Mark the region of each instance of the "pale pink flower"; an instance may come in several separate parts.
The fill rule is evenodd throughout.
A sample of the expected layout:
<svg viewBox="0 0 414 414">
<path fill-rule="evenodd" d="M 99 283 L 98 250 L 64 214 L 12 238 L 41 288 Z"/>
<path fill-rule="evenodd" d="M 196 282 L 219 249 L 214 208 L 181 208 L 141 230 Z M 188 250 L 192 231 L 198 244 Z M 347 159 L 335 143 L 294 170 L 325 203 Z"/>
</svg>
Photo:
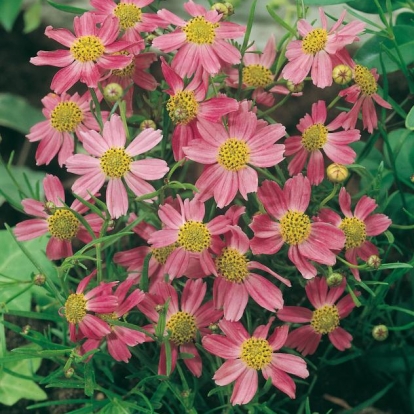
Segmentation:
<svg viewBox="0 0 414 414">
<path fill-rule="evenodd" d="M 346 101 L 354 104 L 343 124 L 344 129 L 354 128 L 357 122 L 359 113 L 362 111 L 362 116 L 363 128 L 368 130 L 371 134 L 376 127 L 377 129 L 378 120 L 374 102 L 383 107 L 389 109 L 393 107 L 377 93 L 378 87 L 377 83 L 379 76 L 375 68 L 369 70 L 367 67 L 353 63 L 353 77 L 355 84 L 339 92 L 339 96 L 344 97 Z"/>
<path fill-rule="evenodd" d="M 14 232 L 18 241 L 30 240 L 41 236 L 45 234 L 50 234 L 51 236 L 46 247 L 46 256 L 51 260 L 57 260 L 68 257 L 73 255 L 72 243 L 75 238 L 87 243 L 91 241 L 92 237 L 74 214 L 74 212 L 82 214 L 87 210 L 81 203 L 76 200 L 71 204 L 70 209 L 64 207 L 65 197 L 64 188 L 58 177 L 48 174 L 47 173 L 43 181 L 43 186 L 46 200 L 43 202 L 32 199 L 23 199 L 22 203 L 25 213 L 36 217 L 36 218 L 23 221 L 17 224 Z M 97 236 L 102 228 L 103 223 L 103 219 L 96 214 L 92 213 L 85 216 L 84 218 Z"/>
<path fill-rule="evenodd" d="M 141 290 L 136 289 L 127 296 L 129 290 L 133 284 L 133 280 L 126 280 L 118 285 L 113 295 L 117 298 L 117 307 L 111 312 L 97 313 L 97 316 L 108 324 L 111 331 L 101 338 L 89 338 L 82 344 L 81 353 L 83 354 L 98 348 L 104 339 L 106 342 L 109 354 L 117 361 L 123 361 L 127 363 L 132 356 L 128 348 L 135 346 L 146 341 L 146 335 L 142 332 L 128 328 L 111 324 L 111 320 L 117 320 L 123 316 L 140 303 L 144 299 L 145 295 Z"/>
<path fill-rule="evenodd" d="M 340 286 L 329 288 L 325 278 L 321 277 L 316 277 L 312 280 L 307 282 L 305 289 L 308 298 L 315 310 L 312 311 L 307 308 L 298 306 L 286 306 L 277 313 L 278 318 L 285 322 L 300 323 L 309 323 L 290 332 L 285 346 L 295 348 L 305 356 L 313 354 L 316 350 L 320 342 L 323 335 L 327 334 L 330 341 L 338 350 L 343 351 L 351 347 L 352 335 L 350 334 L 340 326 L 340 321 L 349 315 L 355 306 L 352 296 L 348 294 L 338 301 L 345 289 L 346 285 L 346 279 L 344 278 Z"/>
<path fill-rule="evenodd" d="M 303 81 L 310 71 L 313 83 L 320 88 L 324 88 L 332 84 L 332 68 L 342 60 L 344 64 L 349 59 L 343 60 L 341 54 L 345 46 L 350 44 L 359 39 L 357 35 L 361 33 L 365 27 L 365 23 L 355 20 L 341 27 L 346 11 L 344 11 L 329 31 L 327 28 L 327 20 L 322 8 L 319 8 L 320 19 L 322 24 L 322 28 L 314 28 L 304 19 L 299 20 L 297 27 L 302 40 L 293 40 L 287 45 L 286 56 L 288 62 L 281 71 L 284 78 L 298 84 Z"/>
<path fill-rule="evenodd" d="M 160 248 L 176 244 L 177 247 L 168 257 L 165 264 L 165 268 L 171 280 L 186 274 L 193 257 L 201 264 L 203 275 L 215 274 L 215 265 L 210 250 L 215 245 L 220 242 L 218 235 L 224 234 L 227 230 L 227 225 L 230 224 L 230 218 L 223 215 L 218 215 L 209 222 L 204 224 L 205 209 L 205 205 L 196 198 L 183 200 L 178 196 L 179 205 L 179 212 L 169 204 L 160 205 L 158 213 L 163 225 L 162 229 L 152 234 L 148 241 L 155 248 Z"/>
<path fill-rule="evenodd" d="M 216 122 L 229 112 L 236 111 L 239 107 L 238 102 L 234 99 L 221 95 L 205 100 L 208 89 L 208 76 L 202 75 L 202 71 L 197 71 L 196 75 L 186 87 L 184 81 L 165 61 L 164 57 L 160 57 L 162 62 L 161 67 L 164 77 L 170 88 L 171 89 L 164 91 L 170 95 L 166 107 L 170 117 L 175 126 L 172 137 L 172 147 L 175 160 L 179 160 L 185 157 L 183 149 L 186 146 L 195 138 L 200 138 L 197 128 L 197 120 L 204 120 L 212 122 Z"/>
<path fill-rule="evenodd" d="M 83 176 L 76 180 L 72 187 L 73 192 L 86 199 L 90 198 L 90 194 L 95 194 L 104 184 L 107 179 L 108 183 L 106 194 L 106 201 L 111 218 L 118 218 L 128 212 L 128 198 L 126 186 L 137 196 L 154 192 L 155 188 L 144 180 L 154 180 L 162 178 L 168 170 L 167 164 L 164 160 L 148 158 L 134 161 L 133 157 L 145 153 L 157 145 L 162 139 L 161 131 L 148 128 L 137 135 L 126 148 L 126 136 L 123 123 L 120 117 L 115 114 L 104 124 L 102 136 L 94 130 L 87 133 L 82 133 L 84 148 L 92 155 L 76 154 L 69 158 L 66 163 L 68 171 Z"/>
<path fill-rule="evenodd" d="M 308 179 L 300 174 L 287 180 L 282 190 L 276 182 L 266 180 L 258 191 L 258 197 L 268 214 L 262 214 L 254 215 L 253 220 L 250 226 L 254 233 L 254 237 L 249 244 L 253 254 L 276 254 L 285 243 L 289 246 L 288 257 L 292 261 L 304 278 L 309 279 L 316 275 L 316 269 L 310 261 L 332 266 L 336 263 L 336 256 L 333 251 L 342 249 L 345 242 L 345 237 L 342 231 L 329 223 L 321 222 L 313 222 L 305 212 L 309 205 L 311 194 L 311 186 Z"/>
<path fill-rule="evenodd" d="M 169 335 L 168 339 L 170 344 L 171 354 L 171 372 L 174 371 L 179 353 L 187 353 L 193 355 L 193 358 L 187 358 L 183 359 L 184 363 L 194 376 L 200 377 L 202 372 L 202 360 L 194 343 L 198 332 L 203 336 L 211 332 L 208 328 L 210 325 L 216 323 L 222 316 L 222 311 L 214 309 L 212 301 L 208 301 L 202 305 L 207 289 L 207 285 L 200 279 L 196 280 L 187 280 L 181 296 L 181 306 L 180 306 L 177 292 L 171 285 L 161 282 L 155 285 L 154 293 L 147 294 L 145 299 L 137 306 L 154 324 L 158 323 L 160 315 L 159 310 L 160 306 L 164 306 L 168 302 L 168 306 L 166 312 L 166 325 L 164 335 Z M 158 371 L 159 376 L 167 374 L 165 345 L 162 343 Z M 145 327 L 149 332 L 155 333 L 155 326 Z"/>
<path fill-rule="evenodd" d="M 90 109 L 91 99 L 90 93 L 87 92 L 81 96 L 77 92 L 72 96 L 64 92 L 61 96 L 50 93 L 42 99 L 43 107 L 42 113 L 47 119 L 36 124 L 30 129 L 30 133 L 26 136 L 30 142 L 39 142 L 35 157 L 37 165 L 49 164 L 54 157 L 58 154 L 58 161 L 61 168 L 74 151 L 74 133 L 81 141 L 80 131 L 85 132 L 92 130 L 99 130 L 99 126 Z M 108 114 L 105 110 L 101 114 L 105 120 Z"/>
<path fill-rule="evenodd" d="M 238 321 L 242 316 L 247 305 L 248 299 L 250 297 L 263 308 L 273 312 L 283 307 L 283 298 L 282 293 L 279 288 L 262 276 L 256 273 L 255 270 L 261 270 L 271 275 L 288 286 L 291 286 L 290 281 L 282 277 L 267 267 L 256 261 L 251 261 L 245 256 L 249 249 L 249 239 L 239 226 L 230 226 L 228 231 L 225 235 L 225 242 L 216 253 L 215 263 L 217 276 L 214 282 L 213 289 L 213 296 L 215 307 L 224 310 L 224 318 L 231 321 Z"/>
<path fill-rule="evenodd" d="M 100 79 L 106 71 L 123 68 L 131 62 L 131 57 L 116 53 L 128 48 L 131 43 L 117 40 L 119 29 L 118 19 L 114 17 L 107 17 L 98 28 L 96 16 L 91 13 L 85 13 L 74 18 L 74 35 L 68 29 L 54 29 L 49 25 L 45 31 L 46 36 L 53 39 L 69 48 L 69 50 L 39 51 L 36 57 L 31 58 L 30 62 L 35 65 L 47 65 L 61 67 L 52 80 L 51 89 L 58 93 L 64 93 L 78 81 L 85 83 L 88 87 L 97 88 Z"/>
<path fill-rule="evenodd" d="M 229 114 L 226 128 L 221 122 L 214 124 L 202 120 L 198 121 L 198 129 L 202 139 L 194 139 L 189 146 L 184 148 L 184 152 L 189 159 L 206 165 L 201 175 L 195 184 L 199 191 L 200 201 L 206 201 L 213 196 L 219 208 L 226 206 L 234 199 L 239 191 L 243 198 L 247 201 L 247 193 L 256 192 L 258 187 L 258 172 L 251 166 L 262 167 L 273 167 L 283 160 L 284 144 L 274 144 L 285 135 L 285 127 L 280 124 L 263 125 L 258 123 L 256 115 L 252 112 L 237 111 Z"/>
<path fill-rule="evenodd" d="M 352 164 L 355 160 L 356 154 L 354 150 L 347 145 L 360 139 L 360 132 L 356 129 L 345 131 L 331 132 L 341 127 L 346 117 L 346 113 L 339 114 L 333 121 L 326 125 L 327 111 L 325 101 L 320 100 L 312 105 L 312 115 L 306 114 L 299 122 L 297 126 L 302 135 L 300 136 L 291 136 L 285 140 L 286 156 L 294 155 L 288 166 L 289 174 L 292 176 L 302 172 L 307 160 L 307 175 L 312 185 L 317 185 L 322 182 L 325 174 L 325 169 L 324 158 L 322 152 L 323 151 L 329 159 L 336 163 L 343 164 Z"/>
<path fill-rule="evenodd" d="M 239 50 L 228 42 L 229 39 L 235 39 L 244 35 L 246 28 L 238 24 L 221 20 L 223 15 L 214 10 L 207 10 L 191 0 L 183 4 L 185 11 L 193 17 L 188 21 L 184 20 L 166 9 L 159 10 L 157 14 L 167 22 L 177 27 L 173 32 L 159 36 L 153 40 L 153 46 L 167 53 L 177 50 L 172 62 L 172 68 L 182 77 L 191 77 L 201 66 L 208 74 L 218 74 L 223 64 L 235 64 L 240 63 L 241 55 Z"/>
<path fill-rule="evenodd" d="M 227 360 L 216 372 L 213 377 L 217 385 L 222 386 L 235 382 L 230 401 L 233 405 L 240 404 L 246 404 L 252 400 L 258 388 L 258 371 L 261 371 L 265 379 L 271 378 L 273 385 L 291 398 L 295 398 L 296 385 L 288 374 L 292 374 L 302 378 L 307 378 L 309 374 L 305 361 L 300 357 L 294 355 L 278 352 L 285 344 L 288 333 L 288 326 L 286 325 L 275 329 L 273 333 L 268 337 L 269 328 L 274 318 L 271 318 L 268 324 L 258 326 L 251 336 L 240 322 L 220 321 L 219 326 L 225 335 L 214 334 L 205 336 L 202 341 L 204 348 L 211 353 Z"/>
<path fill-rule="evenodd" d="M 354 214 L 351 210 L 351 197 L 344 187 L 340 189 L 339 198 L 339 205 L 345 217 L 341 219 L 341 216 L 329 209 L 321 209 L 318 215 L 318 219 L 332 224 L 339 228 L 345 235 L 345 258 L 352 264 L 357 265 L 357 259 L 358 257 L 365 261 L 372 255 L 378 255 L 378 249 L 371 241 L 367 240 L 367 237 L 377 236 L 386 231 L 392 222 L 385 214 L 371 214 L 377 207 L 375 200 L 365 195 L 360 198 L 354 209 Z M 360 281 L 359 270 L 351 267 L 351 271 L 356 279 Z"/>
</svg>

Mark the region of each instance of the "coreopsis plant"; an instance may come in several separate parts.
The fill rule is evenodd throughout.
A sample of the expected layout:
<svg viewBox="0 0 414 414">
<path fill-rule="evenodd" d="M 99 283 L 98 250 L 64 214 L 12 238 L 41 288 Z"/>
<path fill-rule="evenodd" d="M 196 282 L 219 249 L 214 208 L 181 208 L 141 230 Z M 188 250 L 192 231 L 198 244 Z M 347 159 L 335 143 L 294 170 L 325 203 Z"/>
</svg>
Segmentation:
<svg viewBox="0 0 414 414">
<path fill-rule="evenodd" d="M 10 357 L 2 352 L 0 360 L 18 361 L 20 355 L 44 359 L 45 368 L 34 378 L 47 389 L 73 388 L 87 396 L 64 400 L 78 413 L 141 412 L 156 413 L 297 413 L 324 412 L 331 409 L 317 393 L 329 380 L 332 365 L 351 369 L 349 361 L 389 355 L 404 346 L 408 361 L 413 352 L 405 333 L 413 324 L 395 319 L 393 311 L 412 315 L 407 292 L 405 306 L 400 306 L 395 292 L 410 291 L 408 272 L 412 239 L 401 244 L 389 230 L 411 230 L 412 206 L 412 167 L 399 168 L 406 151 L 398 131 L 409 99 L 396 97 L 388 84 L 387 71 L 400 69 L 414 95 L 410 55 L 383 45 L 377 57 L 365 35 L 381 27 L 354 11 L 314 9 L 315 0 L 298 1 L 292 18 L 283 19 L 276 1 L 267 5 L 269 28 L 266 38 L 254 39 L 255 13 L 265 11 L 260 1 L 238 2 L 135 0 L 84 0 L 85 9 L 56 6 L 79 14 L 73 18 L 73 31 L 47 27 L 45 34 L 68 49 L 39 52 L 30 62 L 37 66 L 48 65 L 60 68 L 44 86 L 43 113 L 45 119 L 31 127 L 27 141 L 39 142 L 35 155 L 37 165 L 58 169 L 27 193 L 21 187 L 21 213 L 36 217 L 18 222 L 12 234 L 37 269 L 29 286 L 41 285 L 48 295 L 35 295 L 26 314 L 8 306 L 28 289 L 16 294 L 1 308 L 3 313 L 48 321 L 49 327 L 23 335 L 35 345 Z M 382 37 L 398 42 L 409 26 L 392 32 L 393 13 L 386 17 L 378 2 L 368 3 L 388 26 L 379 30 Z M 377 327 L 391 335 L 398 330 L 398 346 L 376 350 Z M 369 401 L 375 401 L 393 385 L 378 386 Z M 339 390 L 325 390 L 334 402 L 345 401 Z M 249 18 L 243 23 L 239 7 L 248 7 Z M 44 408 L 61 402 L 52 400 L 31 407 Z M 20 328 L 5 320 L 5 327 L 20 333 Z M 38 264 L 45 249 L 47 266 Z M 414 128 L 407 116 L 407 131 Z M 0 268 L 0 275 L 15 277 Z M 347 2 L 358 11 L 358 2 Z M 275 22 L 284 33 L 273 30 Z"/>
</svg>

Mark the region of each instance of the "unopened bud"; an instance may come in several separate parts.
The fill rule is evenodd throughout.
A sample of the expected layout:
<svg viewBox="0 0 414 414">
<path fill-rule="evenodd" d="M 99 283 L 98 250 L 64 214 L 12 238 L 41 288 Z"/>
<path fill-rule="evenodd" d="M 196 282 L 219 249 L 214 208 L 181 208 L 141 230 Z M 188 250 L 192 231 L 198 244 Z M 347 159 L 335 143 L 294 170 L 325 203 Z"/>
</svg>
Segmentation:
<svg viewBox="0 0 414 414">
<path fill-rule="evenodd" d="M 332 72 L 333 81 L 337 84 L 342 85 L 348 84 L 352 79 L 352 70 L 349 66 L 342 64 L 340 64 L 335 67 Z"/>
<path fill-rule="evenodd" d="M 65 377 L 67 378 L 71 378 L 74 374 L 74 368 L 71 367 L 67 369 L 64 373 Z"/>
<path fill-rule="evenodd" d="M 328 166 L 326 170 L 327 176 L 327 177 L 331 182 L 336 183 L 341 183 L 345 181 L 348 177 L 349 176 L 349 172 L 347 167 L 341 164 L 333 163 Z"/>
<path fill-rule="evenodd" d="M 46 281 L 46 276 L 42 274 L 36 274 L 33 279 L 35 285 L 40 286 L 44 285 Z"/>
<path fill-rule="evenodd" d="M 109 84 L 105 86 L 104 91 L 103 93 L 106 100 L 112 103 L 116 102 L 118 100 L 122 97 L 124 92 L 122 86 L 117 83 L 109 83 Z"/>
<path fill-rule="evenodd" d="M 27 325 L 23 326 L 22 330 L 22 334 L 27 335 L 29 334 L 31 327 L 30 325 Z"/>
<path fill-rule="evenodd" d="M 372 335 L 375 340 L 379 341 L 383 341 L 388 338 L 389 332 L 388 327 L 385 325 L 381 324 L 373 327 L 372 331 Z"/>
<path fill-rule="evenodd" d="M 234 5 L 232 3 L 228 2 L 224 2 L 224 5 L 227 7 L 228 11 L 228 16 L 230 16 L 234 14 Z"/>
<path fill-rule="evenodd" d="M 381 263 L 381 259 L 376 255 L 371 255 L 368 259 L 366 263 L 370 268 L 377 269 L 380 267 Z"/>
<path fill-rule="evenodd" d="M 329 287 L 335 287 L 339 286 L 342 282 L 343 278 L 343 275 L 339 273 L 331 273 L 327 278 L 326 280 Z"/>
<path fill-rule="evenodd" d="M 153 120 L 149 119 L 146 119 L 140 123 L 140 127 L 139 127 L 142 131 L 148 128 L 156 129 L 156 124 Z"/>
<path fill-rule="evenodd" d="M 286 86 L 289 91 L 293 93 L 298 93 L 303 91 L 304 87 L 304 82 L 301 82 L 297 84 L 293 83 L 293 82 L 289 80 L 286 82 Z"/>
<path fill-rule="evenodd" d="M 212 11 L 213 10 L 216 10 L 218 13 L 223 15 L 223 19 L 226 19 L 224 18 L 228 17 L 228 9 L 225 4 L 221 3 L 216 3 L 211 6 Z"/>
<path fill-rule="evenodd" d="M 149 34 L 145 37 L 146 42 L 149 42 L 147 43 L 152 44 L 153 40 L 157 37 L 155 34 L 151 33 Z"/>
<path fill-rule="evenodd" d="M 210 324 L 208 328 L 214 333 L 219 331 L 219 326 L 217 325 L 219 324 L 214 323 Z"/>
<path fill-rule="evenodd" d="M 162 305 L 157 304 L 155 307 L 155 311 L 158 313 L 160 313 L 164 308 L 164 306 Z"/>
<path fill-rule="evenodd" d="M 413 184 L 414 182 L 414 175 L 413 173 L 410 177 L 410 180 Z"/>
<path fill-rule="evenodd" d="M 44 204 L 44 210 L 47 214 L 52 215 L 56 210 L 56 205 L 51 201 L 46 201 Z"/>
</svg>

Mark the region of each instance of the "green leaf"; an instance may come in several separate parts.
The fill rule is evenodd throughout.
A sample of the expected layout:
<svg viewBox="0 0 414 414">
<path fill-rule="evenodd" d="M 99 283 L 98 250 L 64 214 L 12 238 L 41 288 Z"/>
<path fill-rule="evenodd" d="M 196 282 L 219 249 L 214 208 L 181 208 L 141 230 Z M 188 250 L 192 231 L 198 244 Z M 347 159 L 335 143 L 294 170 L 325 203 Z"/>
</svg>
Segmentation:
<svg viewBox="0 0 414 414">
<path fill-rule="evenodd" d="M 0 23 L 2 24 L 6 31 L 10 32 L 12 29 L 15 21 L 19 13 L 23 0 L 0 0 Z"/>
<path fill-rule="evenodd" d="M 47 0 L 48 3 L 53 7 L 61 11 L 62 11 L 75 14 L 84 14 L 84 13 L 89 11 L 88 9 L 78 8 L 79 7 L 70 6 L 62 4 L 57 3 L 50 0 Z"/>
<path fill-rule="evenodd" d="M 407 129 L 414 130 L 414 105 L 410 110 L 405 121 L 405 125 Z"/>
<path fill-rule="evenodd" d="M 374 1 L 372 0 L 354 0 L 356 1 L 352 1 L 348 2 L 348 6 L 349 6 L 357 10 L 367 13 L 371 13 L 375 14 L 378 13 L 378 8 Z M 394 10 L 404 7 L 402 5 L 402 4 L 396 1 L 392 1 L 391 3 L 393 11 Z M 389 0 L 379 0 L 380 7 L 384 10 L 386 10 L 386 2 Z"/>
<path fill-rule="evenodd" d="M 32 377 L 40 366 L 41 358 L 33 358 L 31 359 L 23 359 L 19 361 L 10 362 L 5 364 L 5 368 L 14 373 L 20 377 L 4 372 L 0 376 L 0 399 L 1 403 L 10 406 L 14 404 L 20 399 L 24 398 L 37 401 L 46 399 L 47 397 L 46 393 L 32 380 L 22 378 L 21 376 Z"/>
<path fill-rule="evenodd" d="M 42 6 L 41 1 L 37 0 L 26 9 L 23 16 L 24 20 L 24 28 L 23 32 L 28 33 L 36 29 L 40 26 L 41 20 L 41 14 Z"/>
<path fill-rule="evenodd" d="M 30 105 L 26 99 L 20 96 L 8 93 L 0 93 L 0 125 L 13 129 L 23 134 L 29 133 L 31 127 L 38 122 L 44 120 L 41 110 Z"/>
<path fill-rule="evenodd" d="M 410 12 L 403 12 L 399 14 L 396 19 L 396 25 L 413 25 L 414 23 L 414 13 Z"/>
<path fill-rule="evenodd" d="M 306 5 L 313 6 L 322 6 L 338 4 L 348 3 L 352 1 L 353 0 L 304 0 L 304 4 Z"/>
<path fill-rule="evenodd" d="M 388 140 L 390 148 L 394 157 L 390 157 L 389 149 L 385 146 L 385 156 L 389 159 L 394 158 L 395 162 L 395 169 L 398 176 L 399 177 L 408 181 L 414 172 L 414 133 L 407 129 L 400 128 L 393 131 L 388 134 Z"/>
</svg>

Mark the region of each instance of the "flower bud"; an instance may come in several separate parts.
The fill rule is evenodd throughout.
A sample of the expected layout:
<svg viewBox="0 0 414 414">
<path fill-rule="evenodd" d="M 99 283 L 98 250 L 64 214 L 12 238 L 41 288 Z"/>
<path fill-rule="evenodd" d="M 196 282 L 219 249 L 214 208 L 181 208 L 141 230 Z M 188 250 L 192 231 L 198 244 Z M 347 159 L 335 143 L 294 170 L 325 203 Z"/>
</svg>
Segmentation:
<svg viewBox="0 0 414 414">
<path fill-rule="evenodd" d="M 64 373 L 65 377 L 67 378 L 71 378 L 74 374 L 74 368 L 71 367 L 67 369 Z"/>
<path fill-rule="evenodd" d="M 152 44 L 153 40 L 157 37 L 156 34 L 152 33 L 148 34 L 145 38 L 145 39 L 148 44 Z"/>
<path fill-rule="evenodd" d="M 227 18 L 229 14 L 228 9 L 225 4 L 221 3 L 215 3 L 211 6 L 211 10 L 216 10 L 218 13 L 223 15 L 223 19 Z"/>
<path fill-rule="evenodd" d="M 352 79 L 352 70 L 349 66 L 342 64 L 340 64 L 335 67 L 332 72 L 333 81 L 337 84 L 342 85 L 348 84 Z"/>
<path fill-rule="evenodd" d="M 342 282 L 343 278 L 343 275 L 339 273 L 331 273 L 327 278 L 326 280 L 329 287 L 335 287 L 339 286 Z"/>
<path fill-rule="evenodd" d="M 331 182 L 336 183 L 341 183 L 345 181 L 348 178 L 349 174 L 348 168 L 342 164 L 332 163 L 326 168 L 327 177 Z"/>
<path fill-rule="evenodd" d="M 124 92 L 122 86 L 117 83 L 109 83 L 109 84 L 105 86 L 103 93 L 106 100 L 112 103 L 116 102 L 118 100 L 122 97 Z"/>
<path fill-rule="evenodd" d="M 22 334 L 27 335 L 29 334 L 31 327 L 30 325 L 27 325 L 23 326 L 22 330 Z"/>
<path fill-rule="evenodd" d="M 381 259 L 376 255 L 371 255 L 368 259 L 366 263 L 370 268 L 377 269 L 380 267 L 381 263 Z"/>
<path fill-rule="evenodd" d="M 52 215 L 56 210 L 56 205 L 51 201 L 46 201 L 44 204 L 44 210 L 47 214 Z"/>
<path fill-rule="evenodd" d="M 304 82 L 301 82 L 297 84 L 295 84 L 291 81 L 289 80 L 286 82 L 286 86 L 289 91 L 293 93 L 298 93 L 303 91 L 304 87 Z"/>
<path fill-rule="evenodd" d="M 388 327 L 385 325 L 381 324 L 373 327 L 372 331 L 372 335 L 375 340 L 379 341 L 383 341 L 388 338 L 389 332 Z"/>
<path fill-rule="evenodd" d="M 46 281 L 46 276 L 42 274 L 36 274 L 33 279 L 35 285 L 40 286 L 44 285 Z"/>
<path fill-rule="evenodd" d="M 156 129 L 156 124 L 153 120 L 149 119 L 146 119 L 140 123 L 140 127 L 139 127 L 141 131 L 142 131 L 148 128 Z"/>
<path fill-rule="evenodd" d="M 232 3 L 228 2 L 224 2 L 224 5 L 227 7 L 228 11 L 228 16 L 230 16 L 234 14 L 234 5 Z"/>
<path fill-rule="evenodd" d="M 413 184 L 414 182 L 414 175 L 413 173 L 410 177 L 410 180 Z"/>
</svg>

